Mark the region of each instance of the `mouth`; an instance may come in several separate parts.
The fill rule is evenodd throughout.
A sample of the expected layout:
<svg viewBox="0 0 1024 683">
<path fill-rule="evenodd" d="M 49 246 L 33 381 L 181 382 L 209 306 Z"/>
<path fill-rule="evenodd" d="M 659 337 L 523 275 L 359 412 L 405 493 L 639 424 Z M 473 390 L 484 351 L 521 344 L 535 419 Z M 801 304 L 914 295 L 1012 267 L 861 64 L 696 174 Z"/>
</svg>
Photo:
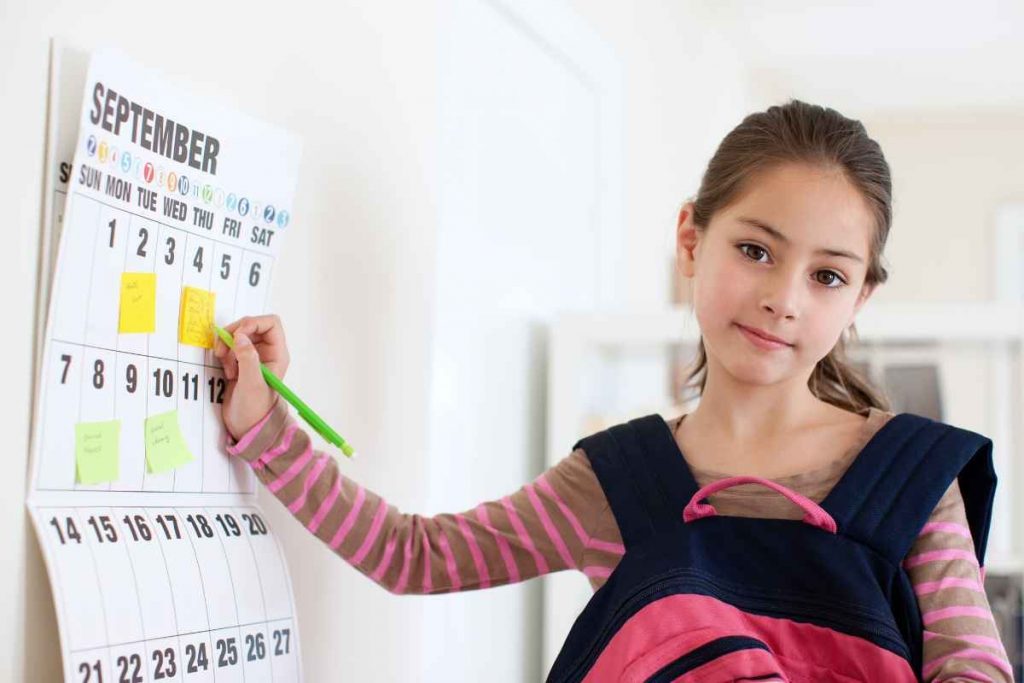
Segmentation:
<svg viewBox="0 0 1024 683">
<path fill-rule="evenodd" d="M 775 337 L 765 336 L 766 333 L 762 333 L 737 323 L 735 323 L 739 330 L 743 333 L 746 338 L 759 348 L 767 350 L 789 348 L 794 345 Z"/>
</svg>

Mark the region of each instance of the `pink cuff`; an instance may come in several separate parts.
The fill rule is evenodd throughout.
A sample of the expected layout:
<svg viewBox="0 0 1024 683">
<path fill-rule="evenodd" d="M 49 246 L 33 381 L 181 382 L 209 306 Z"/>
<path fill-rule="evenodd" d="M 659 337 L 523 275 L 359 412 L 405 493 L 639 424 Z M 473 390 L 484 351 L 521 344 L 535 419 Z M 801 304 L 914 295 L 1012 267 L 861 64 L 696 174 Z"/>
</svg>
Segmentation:
<svg viewBox="0 0 1024 683">
<path fill-rule="evenodd" d="M 273 403 L 267 413 L 236 442 L 234 440 L 230 433 L 227 434 L 227 443 L 226 450 L 230 455 L 237 456 L 249 446 L 255 439 L 272 415 L 279 399 L 279 395 L 275 395 Z"/>
</svg>

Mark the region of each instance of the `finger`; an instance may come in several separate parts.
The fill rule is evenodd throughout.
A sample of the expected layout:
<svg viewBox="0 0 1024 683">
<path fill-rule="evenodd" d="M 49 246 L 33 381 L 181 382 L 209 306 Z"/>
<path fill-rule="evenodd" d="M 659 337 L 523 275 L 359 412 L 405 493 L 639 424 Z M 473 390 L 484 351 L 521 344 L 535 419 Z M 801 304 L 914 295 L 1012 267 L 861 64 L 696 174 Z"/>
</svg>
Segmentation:
<svg viewBox="0 0 1024 683">
<path fill-rule="evenodd" d="M 232 398 L 236 384 L 235 382 L 229 382 L 225 388 L 223 399 L 224 406 L 232 406 Z"/>
<path fill-rule="evenodd" d="M 262 376 L 259 357 L 255 347 L 247 335 L 243 331 L 235 335 L 235 343 L 234 354 L 237 360 L 238 384 L 238 389 L 244 393 L 259 389 L 265 383 Z"/>
<path fill-rule="evenodd" d="M 233 336 L 240 326 L 244 324 L 247 320 L 249 316 L 246 316 L 234 321 L 225 326 L 223 328 Z"/>
<path fill-rule="evenodd" d="M 215 350 L 219 348 L 223 348 L 223 356 L 222 361 L 225 369 L 231 367 L 237 371 L 237 358 L 234 353 L 229 353 L 237 343 L 236 335 L 240 333 L 246 334 L 259 350 L 259 346 L 262 341 L 253 338 L 253 334 L 248 330 L 254 327 L 251 322 L 252 316 L 245 316 L 224 326 L 224 330 L 233 338 L 232 347 L 228 347 L 226 343 L 217 336 L 214 341 L 215 345 Z"/>
<path fill-rule="evenodd" d="M 274 343 L 279 342 L 284 343 L 284 338 L 283 327 L 279 317 L 274 314 L 268 314 L 259 316 L 246 316 L 240 319 L 235 326 L 233 331 L 240 331 L 247 335 L 254 340 L 266 336 L 268 340 Z"/>
<path fill-rule="evenodd" d="M 225 353 L 220 358 L 225 377 L 230 380 L 236 379 L 237 373 L 237 360 L 233 353 L 225 347 Z"/>
<path fill-rule="evenodd" d="M 265 364 L 274 372 L 280 376 L 287 370 L 290 362 L 290 357 L 286 347 L 275 345 L 265 341 L 253 341 L 261 360 Z"/>
<path fill-rule="evenodd" d="M 225 328 L 234 336 L 240 334 L 246 335 L 256 348 L 259 358 L 269 369 L 280 377 L 284 376 L 290 364 L 290 360 L 281 322 L 278 315 L 265 315 L 263 316 L 246 316 L 231 323 Z M 229 367 L 229 363 L 236 360 L 232 353 L 225 356 L 224 364 L 225 368 Z"/>
</svg>

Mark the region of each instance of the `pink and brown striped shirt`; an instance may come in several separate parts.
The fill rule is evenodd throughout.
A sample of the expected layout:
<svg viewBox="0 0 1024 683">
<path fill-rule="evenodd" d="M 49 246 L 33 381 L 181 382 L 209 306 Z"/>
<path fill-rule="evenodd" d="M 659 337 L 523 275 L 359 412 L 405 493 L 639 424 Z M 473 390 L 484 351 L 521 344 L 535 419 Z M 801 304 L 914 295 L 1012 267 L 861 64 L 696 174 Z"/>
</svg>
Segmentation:
<svg viewBox="0 0 1024 683">
<path fill-rule="evenodd" d="M 332 456 L 314 449 L 309 435 L 289 413 L 284 401 L 278 401 L 268 414 L 227 451 L 245 460 L 298 521 L 356 569 L 394 594 L 427 594 L 480 589 L 522 581 L 551 572 L 574 569 L 584 573 L 595 591 L 605 582 L 624 553 L 621 535 L 607 500 L 583 450 L 579 448 L 515 492 L 460 513 L 425 516 L 403 513 L 378 495 L 341 474 Z M 1012 682 L 1012 672 L 985 593 L 958 484 L 954 481 L 934 510 L 904 562 L 918 598 L 924 625 L 922 680 L 928 682 L 973 681 Z M 853 447 L 827 467 L 773 480 L 820 503 L 871 437 L 894 414 L 872 408 Z M 770 490 L 746 484 L 713 494 L 710 500 L 722 515 L 798 519 L 801 511 Z M 726 475 L 691 467 L 700 488 Z M 673 432 L 685 415 L 666 421 Z"/>
</svg>

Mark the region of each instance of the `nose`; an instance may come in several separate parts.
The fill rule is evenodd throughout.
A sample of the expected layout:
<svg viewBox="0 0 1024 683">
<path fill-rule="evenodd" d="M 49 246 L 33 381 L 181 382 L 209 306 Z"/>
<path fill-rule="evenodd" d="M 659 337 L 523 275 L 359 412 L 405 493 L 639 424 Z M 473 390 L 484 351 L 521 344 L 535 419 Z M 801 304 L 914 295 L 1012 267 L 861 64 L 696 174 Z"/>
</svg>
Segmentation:
<svg viewBox="0 0 1024 683">
<path fill-rule="evenodd" d="M 798 315 L 801 300 L 804 295 L 804 281 L 802 272 L 780 269 L 767 277 L 765 283 L 765 288 L 760 304 L 763 309 L 771 312 L 774 316 L 795 319 Z"/>
</svg>

